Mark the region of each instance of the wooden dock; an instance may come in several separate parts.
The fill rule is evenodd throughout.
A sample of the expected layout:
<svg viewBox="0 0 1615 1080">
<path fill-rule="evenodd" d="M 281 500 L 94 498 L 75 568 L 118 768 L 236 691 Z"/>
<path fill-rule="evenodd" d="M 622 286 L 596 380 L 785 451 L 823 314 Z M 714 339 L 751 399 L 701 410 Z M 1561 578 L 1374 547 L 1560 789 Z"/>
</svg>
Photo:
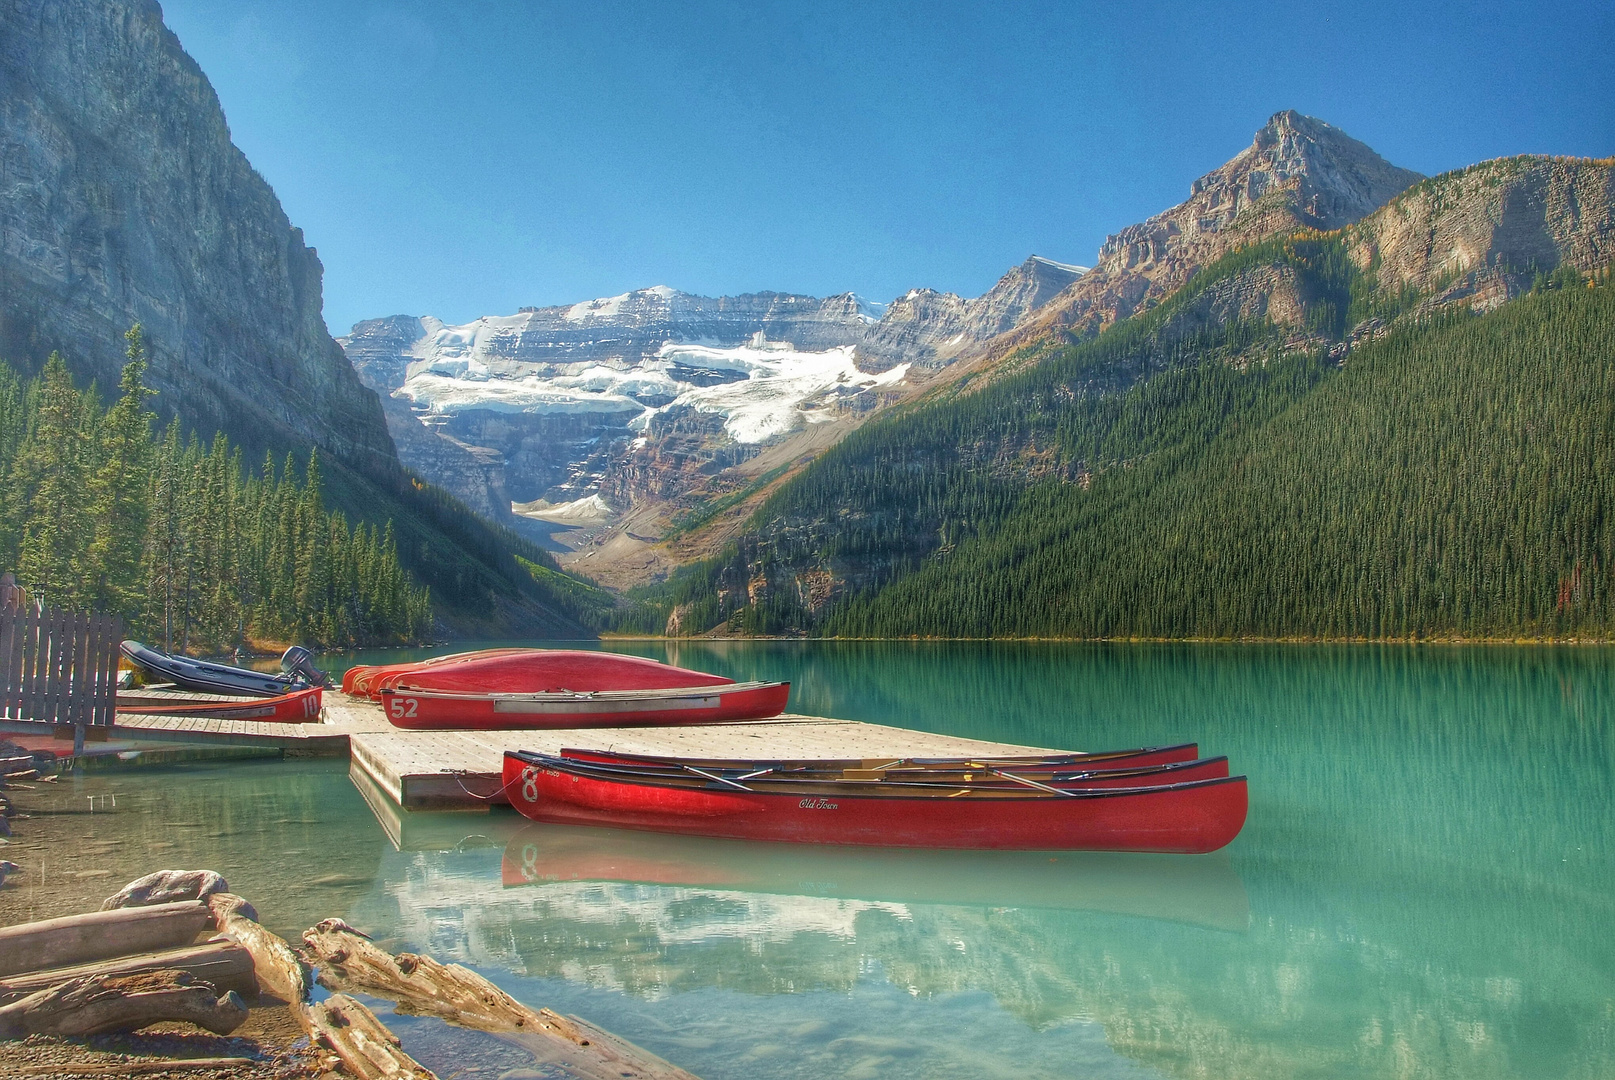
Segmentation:
<svg viewBox="0 0 1615 1080">
<path fill-rule="evenodd" d="M 507 801 L 501 789 L 503 754 L 509 748 L 555 753 L 563 748 L 607 749 L 625 752 L 704 757 L 874 759 L 884 757 L 1006 755 L 1048 752 L 1048 748 L 982 741 L 863 722 L 790 714 L 766 720 L 726 724 L 624 728 L 591 728 L 488 731 L 418 731 L 393 728 L 377 704 L 327 692 L 321 722 L 296 724 L 241 720 L 121 714 L 106 732 L 107 748 L 181 745 L 255 748 L 287 755 L 349 754 L 353 773 L 372 804 L 378 793 L 398 808 L 483 810 Z M 52 725 L 0 720 L 0 731 L 51 734 Z"/>
<path fill-rule="evenodd" d="M 353 733 L 350 743 L 352 763 L 395 803 L 407 809 L 486 809 L 489 805 L 508 802 L 502 790 L 503 753 L 509 748 L 553 753 L 565 748 L 605 749 L 623 752 L 699 757 L 788 758 L 875 758 L 915 756 L 1011 755 L 1044 752 L 1041 748 L 995 743 L 853 721 L 787 714 L 772 719 L 728 724 L 626 728 L 545 729 L 494 731 L 409 731 L 392 728 Z"/>
<path fill-rule="evenodd" d="M 377 707 L 373 715 L 345 716 L 314 723 L 291 723 L 137 714 L 118 714 L 113 725 L 91 731 L 91 751 L 106 750 L 101 744 L 118 744 L 136 748 L 154 743 L 257 748 L 293 755 L 341 755 L 349 752 L 349 737 L 356 731 L 390 727 Z M 63 735 L 62 726 L 27 720 L 0 720 L 0 732 L 28 735 Z M 65 733 L 71 738 L 71 727 Z"/>
</svg>

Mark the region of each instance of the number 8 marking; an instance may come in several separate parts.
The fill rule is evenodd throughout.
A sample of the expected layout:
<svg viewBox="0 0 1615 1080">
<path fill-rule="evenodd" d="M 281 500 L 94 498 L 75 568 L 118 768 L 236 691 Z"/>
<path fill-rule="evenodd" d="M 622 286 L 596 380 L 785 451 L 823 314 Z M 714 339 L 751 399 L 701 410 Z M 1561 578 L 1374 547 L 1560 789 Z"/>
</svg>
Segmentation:
<svg viewBox="0 0 1615 1080">
<path fill-rule="evenodd" d="M 527 802 L 536 802 L 538 798 L 538 792 L 536 780 L 537 776 L 537 768 L 529 767 L 522 773 L 522 786 L 521 790 L 522 796 Z"/>
</svg>

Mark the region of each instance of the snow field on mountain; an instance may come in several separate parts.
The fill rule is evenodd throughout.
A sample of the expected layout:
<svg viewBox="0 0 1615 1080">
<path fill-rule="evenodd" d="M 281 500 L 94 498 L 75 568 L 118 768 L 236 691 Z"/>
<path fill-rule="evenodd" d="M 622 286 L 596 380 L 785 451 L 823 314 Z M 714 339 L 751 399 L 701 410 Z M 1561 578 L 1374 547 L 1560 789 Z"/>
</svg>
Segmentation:
<svg viewBox="0 0 1615 1080">
<path fill-rule="evenodd" d="M 432 414 L 447 415 L 471 409 L 528 413 L 640 412 L 628 426 L 643 432 L 657 413 L 680 406 L 723 416 L 725 432 L 737 442 L 751 444 L 787 433 L 816 418 L 814 406 L 833 404 L 836 398 L 865 389 L 901 382 L 909 367 L 905 363 L 877 375 L 858 370 L 852 345 L 819 352 L 804 352 L 784 343 L 724 347 L 668 342 L 648 361 L 593 361 L 575 364 L 526 364 L 508 361 L 485 362 L 493 337 L 518 331 L 514 320 L 485 320 L 467 327 L 426 326 L 425 358 L 410 364 L 401 394 Z M 705 387 L 678 378 L 676 371 L 693 370 L 731 374 L 734 379 Z"/>
</svg>

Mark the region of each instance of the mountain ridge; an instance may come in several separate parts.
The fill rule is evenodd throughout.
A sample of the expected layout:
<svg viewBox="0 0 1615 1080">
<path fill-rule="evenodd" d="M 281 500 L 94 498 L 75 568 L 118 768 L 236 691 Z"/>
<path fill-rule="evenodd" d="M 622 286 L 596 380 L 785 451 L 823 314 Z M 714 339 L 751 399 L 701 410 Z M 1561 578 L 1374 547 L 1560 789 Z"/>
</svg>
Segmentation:
<svg viewBox="0 0 1615 1080">
<path fill-rule="evenodd" d="M 1288 109 L 1274 114 L 1239 155 L 1190 183 L 1190 199 L 1106 237 L 1092 271 L 1047 304 L 1033 320 L 986 345 L 976 364 L 989 367 L 1025 349 L 1080 340 L 1160 300 L 1183 285 L 1195 271 L 1231 249 L 1283 232 L 1304 228 L 1327 230 L 1345 226 L 1367 215 L 1426 177 L 1390 164 L 1370 148 L 1328 124 Z"/>
<path fill-rule="evenodd" d="M 905 392 L 880 400 L 880 407 L 839 431 L 842 436 L 891 404 L 915 405 L 962 392 L 973 392 L 1117 321 L 1161 302 L 1184 284 L 1202 264 L 1235 248 L 1301 229 L 1338 224 L 1387 200 L 1422 176 L 1390 164 L 1363 144 L 1323 122 L 1287 110 L 1275 114 L 1231 160 L 1190 183 L 1190 199 L 1109 237 L 1092 270 L 1034 257 L 1007 273 L 988 293 L 972 302 L 932 290 L 914 290 L 892 302 L 864 348 L 868 354 L 888 342 L 911 361 Z M 714 545 L 737 534 L 747 515 L 767 493 L 748 477 L 728 470 L 685 493 L 685 505 L 703 496 L 727 507 L 695 536 L 683 536 L 665 553 L 620 536 L 588 538 L 595 549 L 560 559 L 588 560 L 591 572 L 619 585 L 668 572 L 670 564 L 711 555 Z M 1206 301 L 1293 322 L 1303 317 L 1304 299 L 1281 288 L 1270 295 L 1248 284 Z M 1053 269 L 1070 274 L 1057 291 L 1037 292 L 1014 319 L 994 321 L 994 299 L 1015 294 Z M 831 444 L 825 439 L 786 460 L 772 459 L 792 476 Z M 636 531 L 654 533 L 657 528 L 643 517 L 636 519 Z M 629 573 L 620 577 L 614 566 L 619 558 Z M 878 355 L 861 361 L 873 368 L 882 361 Z M 732 501 L 742 491 L 750 492 L 740 504 Z M 973 319 L 971 334 L 961 331 Z"/>
<path fill-rule="evenodd" d="M 744 510 L 751 517 L 727 521 L 729 548 L 684 572 L 645 597 L 665 599 L 669 625 L 682 633 L 800 631 L 824 624 L 862 633 L 837 612 L 945 559 L 963 544 L 987 544 L 1004 510 L 1040 484 L 1090 486 L 1105 468 L 1097 444 L 1074 438 L 1078 427 L 1121 407 L 1136 386 L 1151 404 L 1127 425 L 1196 425 L 1217 413 L 1213 398 L 1194 404 L 1170 388 L 1180 372 L 1256 371 L 1306 358 L 1321 377 L 1351 366 L 1356 348 L 1415 332 L 1424 322 L 1490 313 L 1531 292 L 1592 284 L 1615 255 L 1615 162 L 1523 157 L 1492 161 L 1424 180 L 1363 219 L 1327 232 L 1303 227 L 1230 249 L 1165 298 L 1073 346 L 1046 342 L 1033 359 L 974 383 L 967 372 L 871 423 Z M 1017 557 L 1058 558 L 1033 546 Z M 887 618 L 882 633 L 906 633 Z"/>
</svg>

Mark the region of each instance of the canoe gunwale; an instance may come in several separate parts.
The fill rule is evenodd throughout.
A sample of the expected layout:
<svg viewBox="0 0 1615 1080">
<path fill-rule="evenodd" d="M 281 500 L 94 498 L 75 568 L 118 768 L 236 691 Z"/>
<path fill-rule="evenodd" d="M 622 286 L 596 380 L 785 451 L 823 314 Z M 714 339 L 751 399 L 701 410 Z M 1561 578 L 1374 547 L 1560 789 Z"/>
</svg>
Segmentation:
<svg viewBox="0 0 1615 1080">
<path fill-rule="evenodd" d="M 1191 742 L 1111 751 L 1089 752 L 1065 752 L 1029 755 L 953 757 L 947 758 L 893 756 L 873 759 L 829 758 L 790 758 L 768 759 L 708 758 L 632 753 L 564 746 L 556 756 L 572 760 L 608 759 L 615 762 L 678 765 L 690 764 L 707 769 L 773 767 L 813 767 L 825 769 L 876 769 L 903 765 L 921 768 L 951 766 L 961 769 L 971 766 L 1009 768 L 1070 767 L 1079 768 L 1085 764 L 1161 755 L 1176 754 L 1172 761 L 1198 760 L 1198 744 Z M 518 755 L 534 752 L 517 750 L 508 752 Z"/>
<path fill-rule="evenodd" d="M 719 697 L 736 693 L 789 687 L 789 682 L 746 682 L 687 687 L 632 690 L 510 692 L 488 692 L 415 689 L 406 686 L 384 687 L 377 692 L 382 696 L 394 695 L 436 700 L 477 702 L 559 704 L 594 701 L 608 702 L 659 701 L 696 697 L 702 698 Z"/>
<path fill-rule="evenodd" d="M 661 779 L 680 786 L 689 786 L 692 778 L 702 777 L 729 786 L 748 783 L 766 785 L 792 784 L 825 787 L 844 784 L 891 789 L 936 789 L 1013 790 L 1013 785 L 1038 787 L 1038 782 L 1082 788 L 1083 784 L 1118 786 L 1117 781 L 1136 778 L 1143 782 L 1136 786 L 1159 786 L 1179 774 L 1223 768 L 1222 777 L 1229 776 L 1227 756 L 1161 764 L 1068 772 L 1043 768 L 984 768 L 949 770 L 895 770 L 872 776 L 851 776 L 833 771 L 759 768 L 707 769 L 689 763 L 680 768 L 661 764 L 615 765 L 579 762 L 591 775 L 628 777 L 648 780 Z M 535 761 L 534 766 L 545 767 L 544 763 Z"/>
<path fill-rule="evenodd" d="M 1062 802 L 1072 799 L 1108 798 L 1204 789 L 1223 784 L 1248 782 L 1243 774 L 1178 783 L 1130 787 L 1077 789 L 1056 792 L 1022 787 L 980 788 L 989 794 L 971 798 L 971 802 Z M 596 771 L 571 760 L 531 752 L 506 750 L 505 758 L 521 761 L 524 765 L 547 769 L 555 773 L 585 777 L 600 783 L 628 784 L 638 787 L 722 792 L 735 789 L 709 779 L 703 784 L 670 784 L 658 778 L 618 774 L 597 775 Z M 881 794 L 876 791 L 836 791 L 839 797 L 876 800 L 945 801 L 951 797 L 940 793 L 913 793 Z M 801 792 L 742 789 L 759 798 L 787 800 L 800 798 Z M 835 785 L 823 782 L 804 782 L 803 786 L 827 787 Z M 961 785 L 937 785 L 942 790 L 957 790 Z M 692 774 L 691 781 L 702 779 Z M 853 785 L 866 782 L 847 781 Z"/>
</svg>

